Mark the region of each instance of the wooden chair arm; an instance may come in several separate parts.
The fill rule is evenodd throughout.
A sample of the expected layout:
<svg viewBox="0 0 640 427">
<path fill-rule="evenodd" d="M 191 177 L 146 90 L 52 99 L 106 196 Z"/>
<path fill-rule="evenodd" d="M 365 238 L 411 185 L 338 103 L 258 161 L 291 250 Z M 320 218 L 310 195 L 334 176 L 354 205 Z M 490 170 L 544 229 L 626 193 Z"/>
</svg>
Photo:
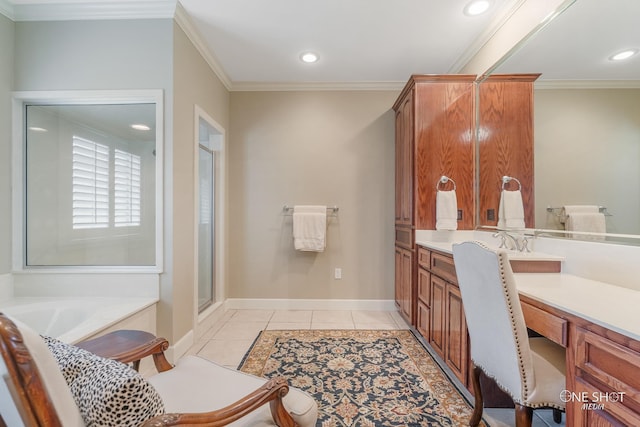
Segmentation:
<svg viewBox="0 0 640 427">
<path fill-rule="evenodd" d="M 168 349 L 169 345 L 168 341 L 163 338 L 159 338 L 152 334 L 147 332 L 135 330 L 119 330 L 103 335 L 103 336 L 76 344 L 77 346 L 102 357 L 119 361 L 123 363 L 133 363 L 135 369 L 138 370 L 141 359 L 148 356 L 153 356 L 154 362 L 158 372 L 162 372 L 171 369 L 172 365 L 167 361 L 164 352 Z"/>
<path fill-rule="evenodd" d="M 163 427 L 187 425 L 201 425 L 205 424 L 209 427 L 225 426 L 239 419 L 269 402 L 271 413 L 275 423 L 281 427 L 293 427 L 298 426 L 284 407 L 282 400 L 289 390 L 286 378 L 279 377 L 270 380 L 252 393 L 225 407 L 214 411 L 201 413 L 162 414 L 146 421 L 140 427 Z"/>
</svg>

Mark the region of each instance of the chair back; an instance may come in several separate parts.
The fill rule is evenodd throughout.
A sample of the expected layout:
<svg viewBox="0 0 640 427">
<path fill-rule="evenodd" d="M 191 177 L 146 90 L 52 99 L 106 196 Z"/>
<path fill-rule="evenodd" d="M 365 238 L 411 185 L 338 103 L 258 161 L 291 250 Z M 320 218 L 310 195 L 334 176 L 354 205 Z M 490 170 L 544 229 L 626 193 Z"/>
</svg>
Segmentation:
<svg viewBox="0 0 640 427">
<path fill-rule="evenodd" d="M 19 419 L 26 427 L 39 426 L 55 427 L 82 426 L 83 422 L 74 400 L 53 356 L 40 336 L 29 328 L 0 312 L 0 353 L 2 357 L 0 372 L 4 380 L 0 392 L 3 397 L 0 407 L 2 418 L 7 425 L 19 425 Z M 8 400 L 4 394 L 8 394 L 13 405 Z"/>
<path fill-rule="evenodd" d="M 526 328 L 512 270 L 506 252 L 492 250 L 478 242 L 465 242 L 453 245 L 454 261 L 471 343 L 470 348 L 471 357 L 475 365 L 479 367 L 518 402 L 525 401 L 529 393 L 534 390 L 533 362 Z"/>
</svg>

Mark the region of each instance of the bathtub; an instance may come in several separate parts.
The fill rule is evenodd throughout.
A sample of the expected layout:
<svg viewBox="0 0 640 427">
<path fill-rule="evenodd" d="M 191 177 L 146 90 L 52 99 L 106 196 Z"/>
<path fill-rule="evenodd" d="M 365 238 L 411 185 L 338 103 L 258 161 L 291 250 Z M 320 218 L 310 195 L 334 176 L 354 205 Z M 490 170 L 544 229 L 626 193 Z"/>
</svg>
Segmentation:
<svg viewBox="0 0 640 427">
<path fill-rule="evenodd" d="M 5 313 L 30 327 L 40 334 L 54 337 L 68 343 L 74 343 L 101 335 L 110 331 L 120 329 L 135 329 L 144 330 L 155 334 L 156 314 L 155 307 L 158 299 L 145 297 L 125 298 L 95 297 L 65 298 L 18 297 L 0 302 L 0 311 Z"/>
</svg>

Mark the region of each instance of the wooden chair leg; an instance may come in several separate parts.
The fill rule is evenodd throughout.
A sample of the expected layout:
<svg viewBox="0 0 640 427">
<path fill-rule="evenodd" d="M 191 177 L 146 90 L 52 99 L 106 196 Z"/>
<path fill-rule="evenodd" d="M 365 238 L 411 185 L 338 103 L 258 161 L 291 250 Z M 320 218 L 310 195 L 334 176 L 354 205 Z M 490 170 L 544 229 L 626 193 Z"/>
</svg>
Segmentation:
<svg viewBox="0 0 640 427">
<path fill-rule="evenodd" d="M 482 370 L 478 367 L 474 365 L 473 370 L 472 379 L 472 383 L 474 391 L 474 410 L 471 418 L 469 422 L 469 427 L 474 427 L 478 426 L 481 420 L 483 412 L 483 400 L 481 387 L 480 382 L 480 377 Z"/>
<path fill-rule="evenodd" d="M 532 423 L 533 409 L 516 403 L 515 405 L 516 427 L 531 427 Z"/>
<path fill-rule="evenodd" d="M 562 421 L 562 411 L 558 409 L 553 409 L 553 420 L 556 424 L 560 424 Z"/>
</svg>

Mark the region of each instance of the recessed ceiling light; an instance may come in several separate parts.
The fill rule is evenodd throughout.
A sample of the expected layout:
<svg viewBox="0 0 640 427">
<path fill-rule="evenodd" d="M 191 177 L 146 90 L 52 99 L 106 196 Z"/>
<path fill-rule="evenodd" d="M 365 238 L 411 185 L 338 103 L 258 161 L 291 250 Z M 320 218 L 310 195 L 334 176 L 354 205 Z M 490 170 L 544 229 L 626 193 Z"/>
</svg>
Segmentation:
<svg viewBox="0 0 640 427">
<path fill-rule="evenodd" d="M 317 62 L 319 58 L 318 55 L 312 52 L 305 52 L 307 53 L 303 53 L 300 57 L 303 62 L 308 63 L 312 63 Z"/>
<path fill-rule="evenodd" d="M 150 127 L 146 125 L 142 124 L 132 124 L 131 127 L 132 128 L 136 130 L 146 131 L 150 130 Z"/>
<path fill-rule="evenodd" d="M 611 56 L 609 59 L 613 61 L 619 61 L 627 59 L 633 56 L 638 53 L 638 49 L 629 49 L 622 51 Z"/>
<path fill-rule="evenodd" d="M 491 0 L 475 0 L 467 4 L 468 5 L 464 9 L 464 13 L 469 16 L 474 16 L 479 15 L 487 11 L 491 5 Z"/>
<path fill-rule="evenodd" d="M 47 129 L 41 127 L 37 127 L 34 126 L 30 127 L 28 129 L 35 132 L 47 132 Z"/>
</svg>

